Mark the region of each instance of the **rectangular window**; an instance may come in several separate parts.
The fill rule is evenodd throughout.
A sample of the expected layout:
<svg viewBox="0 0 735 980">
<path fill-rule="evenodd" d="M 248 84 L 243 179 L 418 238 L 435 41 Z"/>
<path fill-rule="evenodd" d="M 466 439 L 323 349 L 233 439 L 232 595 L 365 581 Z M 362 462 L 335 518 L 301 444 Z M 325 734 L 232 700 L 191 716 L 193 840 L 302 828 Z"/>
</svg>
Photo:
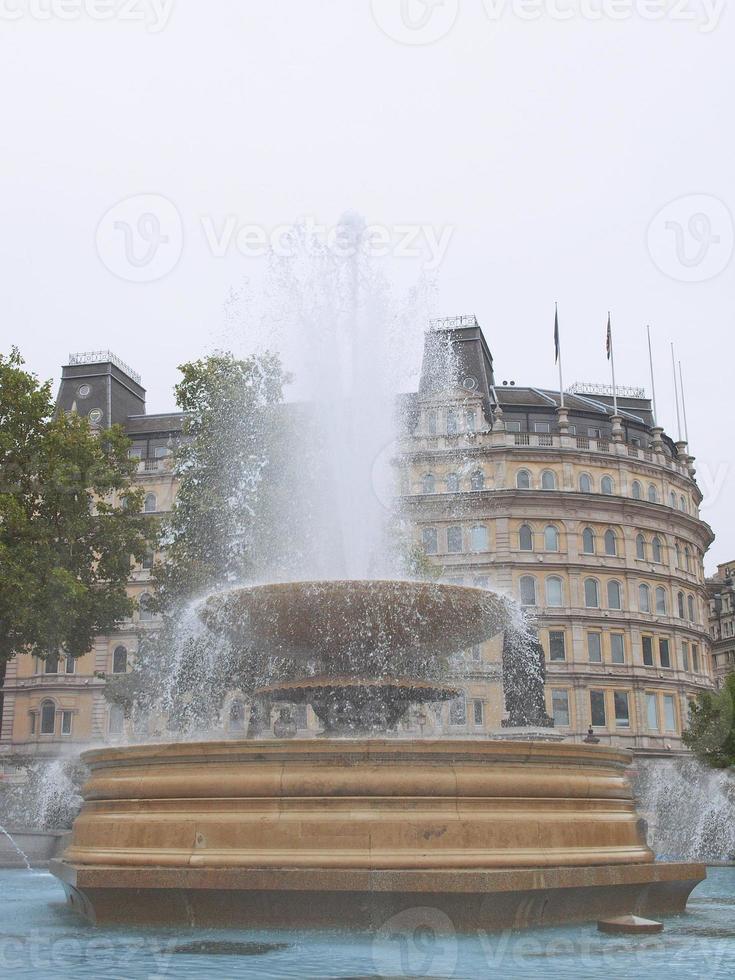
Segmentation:
<svg viewBox="0 0 735 980">
<path fill-rule="evenodd" d="M 600 690 L 590 690 L 591 723 L 593 727 L 606 727 L 605 692 Z"/>
<path fill-rule="evenodd" d="M 451 527 L 447 529 L 447 549 L 448 553 L 462 553 L 462 527 Z"/>
<path fill-rule="evenodd" d="M 663 701 L 664 711 L 664 723 L 665 731 L 670 732 L 676 732 L 676 721 L 675 700 L 673 695 L 664 695 Z"/>
<path fill-rule="evenodd" d="M 534 432 L 539 433 L 550 433 L 550 422 L 534 422 Z"/>
<path fill-rule="evenodd" d="M 424 528 L 422 532 L 422 538 L 423 548 L 426 555 L 436 555 L 438 550 L 438 539 L 437 530 L 434 528 Z"/>
<path fill-rule="evenodd" d="M 670 668 L 671 666 L 669 644 L 669 640 L 665 638 L 659 638 L 659 652 L 660 664 L 662 668 Z"/>
<path fill-rule="evenodd" d="M 474 410 L 467 410 L 465 415 L 466 427 L 467 432 L 474 433 L 476 430 L 476 416 Z"/>
<path fill-rule="evenodd" d="M 467 720 L 466 703 L 464 697 L 459 697 L 450 702 L 449 720 L 451 725 L 457 725 L 455 726 L 465 725 Z"/>
<path fill-rule="evenodd" d="M 699 654 L 698 644 L 692 644 L 692 659 L 693 669 L 696 674 L 700 671 Z"/>
<path fill-rule="evenodd" d="M 601 640 L 601 634 L 596 632 L 587 633 L 588 657 L 590 663 L 602 663 Z"/>
<path fill-rule="evenodd" d="M 65 670 L 66 674 L 75 674 L 76 660 L 74 657 L 68 656 L 65 662 Z"/>
<path fill-rule="evenodd" d="M 601 429 L 594 427 L 588 427 L 587 434 L 589 438 L 594 438 L 596 439 L 601 438 Z"/>
<path fill-rule="evenodd" d="M 570 435 L 576 435 L 577 430 L 576 425 L 577 424 L 570 424 L 569 427 L 569 431 Z"/>
<path fill-rule="evenodd" d="M 555 631 L 553 630 L 549 632 L 549 655 L 550 661 L 565 661 L 565 633 L 562 631 Z"/>
<path fill-rule="evenodd" d="M 645 635 L 642 638 L 642 642 L 643 664 L 647 666 L 654 666 L 653 651 L 653 637 Z"/>
<path fill-rule="evenodd" d="M 507 431 L 512 432 L 521 432 L 521 422 L 516 420 L 506 420 L 505 425 Z"/>
<path fill-rule="evenodd" d="M 561 727 L 568 727 L 570 723 L 569 710 L 569 699 L 568 690 L 552 689 L 552 715 L 556 726 Z"/>
<path fill-rule="evenodd" d="M 169 448 L 165 446 L 159 446 L 154 448 L 154 459 L 163 459 L 167 458 L 170 454 Z"/>
<path fill-rule="evenodd" d="M 62 711 L 61 720 L 61 735 L 70 735 L 72 731 L 72 711 Z"/>
<path fill-rule="evenodd" d="M 657 732 L 659 729 L 658 706 L 658 695 L 650 692 L 645 694 L 646 700 L 647 722 L 647 726 L 650 731 Z"/>
<path fill-rule="evenodd" d="M 625 664 L 625 657 L 624 634 L 612 633 L 610 638 L 611 644 L 611 660 L 613 664 Z"/>
<path fill-rule="evenodd" d="M 473 664 L 480 664 L 482 660 L 481 651 L 481 646 L 478 644 L 476 644 L 471 647 L 471 656 Z"/>
<path fill-rule="evenodd" d="M 482 700 L 474 700 L 473 705 L 473 721 L 475 726 L 482 726 L 484 721 L 484 706 Z"/>
<path fill-rule="evenodd" d="M 437 412 L 434 410 L 428 412 L 426 417 L 427 421 L 427 432 L 430 437 L 435 437 L 437 434 Z"/>
<path fill-rule="evenodd" d="M 628 693 L 624 691 L 614 691 L 614 702 L 616 727 L 630 727 L 629 704 L 629 700 Z"/>
<path fill-rule="evenodd" d="M 689 671 L 689 645 L 687 641 L 682 641 L 682 667 L 684 671 Z"/>
</svg>

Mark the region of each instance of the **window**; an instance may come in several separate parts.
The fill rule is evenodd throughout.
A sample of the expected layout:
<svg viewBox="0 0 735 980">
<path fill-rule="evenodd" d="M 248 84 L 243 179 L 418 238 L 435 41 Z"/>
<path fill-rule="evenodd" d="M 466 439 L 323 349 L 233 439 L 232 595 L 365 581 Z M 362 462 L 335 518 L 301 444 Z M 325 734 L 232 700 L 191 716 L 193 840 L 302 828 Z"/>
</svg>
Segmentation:
<svg viewBox="0 0 735 980">
<path fill-rule="evenodd" d="M 473 579 L 473 585 L 478 588 L 482 588 L 486 589 L 489 588 L 489 578 L 486 576 L 479 576 Z"/>
<path fill-rule="evenodd" d="M 480 664 L 482 659 L 481 648 L 480 644 L 474 644 L 471 648 L 471 659 L 474 664 Z"/>
<path fill-rule="evenodd" d="M 44 664 L 44 674 L 59 674 L 59 658 L 58 654 L 49 654 L 46 658 Z"/>
<path fill-rule="evenodd" d="M 157 498 L 155 493 L 149 493 L 145 495 L 144 502 L 144 513 L 155 513 L 157 509 Z"/>
<path fill-rule="evenodd" d="M 557 552 L 559 549 L 559 534 L 557 528 L 552 525 L 548 525 L 545 529 L 544 534 L 544 547 L 546 551 Z"/>
<path fill-rule="evenodd" d="M 529 471 L 525 470 L 519 470 L 516 476 L 516 487 L 519 489 L 530 489 L 531 484 Z"/>
<path fill-rule="evenodd" d="M 664 727 L 666 732 L 677 732 L 676 719 L 675 700 L 673 695 L 666 694 L 663 698 L 664 718 Z"/>
<path fill-rule="evenodd" d="M 438 536 L 436 528 L 424 528 L 422 531 L 422 542 L 424 553 L 428 555 L 436 555 L 438 551 Z"/>
<path fill-rule="evenodd" d="M 147 550 L 142 560 L 141 565 L 142 569 L 147 570 L 152 570 L 154 563 L 154 551 Z"/>
<path fill-rule="evenodd" d="M 244 731 L 245 727 L 245 711 L 243 703 L 239 700 L 235 700 L 231 704 L 229 712 L 228 727 L 229 731 Z"/>
<path fill-rule="evenodd" d="M 642 485 L 638 480 L 634 480 L 632 484 L 632 498 L 639 500 L 642 498 Z"/>
<path fill-rule="evenodd" d="M 124 712 L 122 707 L 116 703 L 110 706 L 108 729 L 110 735 L 119 735 L 123 734 L 124 726 Z"/>
<path fill-rule="evenodd" d="M 689 657 L 689 643 L 686 641 L 682 641 L 682 664 L 683 670 L 688 672 L 690 668 L 689 665 L 690 664 Z"/>
<path fill-rule="evenodd" d="M 682 568 L 681 561 L 681 549 L 678 541 L 675 545 L 676 568 Z"/>
<path fill-rule="evenodd" d="M 555 726 L 564 727 L 568 727 L 570 723 L 569 710 L 569 698 L 567 690 L 556 689 L 552 689 L 551 695 L 552 709 L 552 715 L 554 720 Z"/>
<path fill-rule="evenodd" d="M 477 699 L 473 701 L 473 722 L 475 726 L 482 726 L 484 722 L 484 705 L 482 700 Z"/>
<path fill-rule="evenodd" d="M 550 607 L 561 607 L 563 604 L 563 590 L 562 579 L 556 576 L 553 576 L 546 579 L 546 605 Z"/>
<path fill-rule="evenodd" d="M 166 446 L 159 446 L 154 448 L 154 459 L 164 459 L 171 455 L 171 450 Z"/>
<path fill-rule="evenodd" d="M 655 486 L 651 484 L 648 488 L 647 494 L 649 502 L 656 503 L 658 502 L 658 498 L 657 491 Z"/>
<path fill-rule="evenodd" d="M 55 727 L 56 707 L 53 701 L 49 700 L 44 700 L 41 705 L 41 721 L 40 732 L 42 735 L 47 734 L 53 735 L 55 732 Z"/>
<path fill-rule="evenodd" d="M 486 526 L 482 525 L 472 527 L 471 532 L 471 547 L 472 551 L 477 552 L 488 551 L 488 530 Z"/>
<path fill-rule="evenodd" d="M 450 493 L 454 493 L 459 492 L 460 487 L 459 478 L 456 473 L 449 473 L 446 478 L 446 492 Z"/>
<path fill-rule="evenodd" d="M 143 592 L 139 597 L 139 618 L 141 622 L 149 622 L 154 619 L 154 614 L 151 608 L 151 596 L 147 593 Z"/>
<path fill-rule="evenodd" d="M 597 427 L 593 427 L 589 426 L 587 430 L 587 434 L 589 438 L 597 439 L 601 438 L 601 429 Z"/>
<path fill-rule="evenodd" d="M 692 644 L 691 650 L 692 652 L 692 668 L 695 673 L 700 673 L 700 668 L 699 651 L 698 644 Z"/>
<path fill-rule="evenodd" d="M 647 692 L 645 696 L 646 701 L 647 726 L 650 731 L 657 732 L 659 729 L 658 704 L 658 698 L 655 693 Z"/>
<path fill-rule="evenodd" d="M 521 605 L 526 606 L 536 606 L 536 586 L 535 579 L 530 576 L 522 576 L 520 580 L 520 591 Z"/>
<path fill-rule="evenodd" d="M 556 476 L 553 471 L 546 470 L 542 473 L 541 484 L 542 490 L 555 490 L 557 485 Z"/>
<path fill-rule="evenodd" d="M 609 556 L 617 556 L 617 541 L 615 532 L 611 529 L 605 530 L 604 539 L 605 554 Z"/>
<path fill-rule="evenodd" d="M 76 659 L 72 656 L 67 656 L 65 659 L 65 673 L 69 675 L 75 674 L 76 670 Z"/>
<path fill-rule="evenodd" d="M 643 535 L 639 533 L 636 538 L 636 558 L 640 560 L 645 560 L 646 556 L 646 543 Z"/>
<path fill-rule="evenodd" d="M 599 588 L 597 580 L 590 578 L 584 580 L 584 590 L 585 606 L 588 608 L 599 608 Z"/>
<path fill-rule="evenodd" d="M 465 423 L 466 431 L 473 434 L 476 430 L 476 415 L 474 409 L 467 409 L 465 412 Z"/>
<path fill-rule="evenodd" d="M 119 674 L 126 673 L 127 669 L 127 649 L 122 645 L 116 647 L 113 654 L 113 667 L 112 665 L 113 674 Z"/>
<path fill-rule="evenodd" d="M 539 433 L 550 433 L 550 422 L 533 422 L 534 432 Z"/>
<path fill-rule="evenodd" d="M 464 695 L 454 699 L 450 702 L 449 717 L 449 724 L 456 726 L 466 725 L 467 720 L 466 701 Z"/>
<path fill-rule="evenodd" d="M 520 421 L 516 420 L 506 420 L 505 425 L 506 431 L 513 432 L 521 432 L 521 425 Z"/>
<path fill-rule="evenodd" d="M 642 646 L 643 662 L 645 666 L 654 666 L 653 651 L 653 637 L 645 634 L 642 638 Z"/>
<path fill-rule="evenodd" d="M 29 712 L 29 718 L 30 734 L 35 736 L 36 732 L 36 713 L 32 711 L 33 712 Z"/>
<path fill-rule="evenodd" d="M 669 640 L 665 638 L 659 638 L 659 656 L 660 666 L 663 668 L 670 668 L 671 666 L 669 643 Z"/>
<path fill-rule="evenodd" d="M 654 563 L 662 563 L 662 546 L 660 538 L 658 536 L 654 536 L 651 543 L 652 549 L 652 559 Z"/>
<path fill-rule="evenodd" d="M 687 599 L 688 618 L 690 622 L 695 622 L 695 612 L 694 599 L 692 595 L 689 595 Z"/>
<path fill-rule="evenodd" d="M 581 492 L 586 493 L 592 493 L 592 482 L 591 477 L 587 474 L 581 474 L 579 478 L 579 488 Z"/>
<path fill-rule="evenodd" d="M 431 437 L 435 437 L 437 434 L 437 414 L 436 410 L 429 410 L 426 414 L 426 428 L 427 434 Z"/>
<path fill-rule="evenodd" d="M 422 493 L 427 494 L 431 494 L 435 492 L 435 479 L 434 475 L 429 473 L 424 475 L 422 479 Z"/>
<path fill-rule="evenodd" d="M 667 603 L 666 592 L 663 587 L 660 586 L 655 588 L 655 599 L 656 615 L 667 615 Z"/>
<path fill-rule="evenodd" d="M 590 690 L 591 723 L 593 727 L 605 727 L 606 723 L 605 698 L 605 692 L 600 690 Z"/>
<path fill-rule="evenodd" d="M 447 528 L 447 551 L 451 554 L 462 553 L 462 528 L 457 526 Z"/>
<path fill-rule="evenodd" d="M 475 491 L 484 490 L 484 474 L 482 470 L 475 470 L 471 475 L 471 489 Z"/>
<path fill-rule="evenodd" d="M 614 691 L 614 697 L 615 719 L 616 727 L 630 727 L 629 704 L 628 693 L 624 691 Z"/>
<path fill-rule="evenodd" d="M 691 572 L 691 555 L 690 550 L 688 546 L 685 546 L 684 552 L 685 568 L 687 572 Z"/>
<path fill-rule="evenodd" d="M 71 735 L 72 731 L 72 711 L 66 710 L 61 712 L 61 735 Z"/>
<path fill-rule="evenodd" d="M 646 613 L 650 613 L 651 609 L 650 600 L 650 590 L 648 584 L 639 584 L 639 611 Z"/>
<path fill-rule="evenodd" d="M 677 609 L 679 619 L 685 619 L 684 594 L 680 590 L 677 594 Z"/>
<path fill-rule="evenodd" d="M 565 635 L 563 631 L 549 631 L 549 656 L 551 661 L 565 661 Z"/>
<path fill-rule="evenodd" d="M 588 657 L 589 663 L 602 663 L 601 633 L 597 632 L 591 632 L 587 634 Z"/>
<path fill-rule="evenodd" d="M 610 635 L 611 649 L 611 663 L 620 665 L 625 663 L 625 651 L 624 634 L 618 633 L 613 633 Z"/>
<path fill-rule="evenodd" d="M 523 551 L 533 551 L 533 532 L 530 526 L 524 523 L 519 530 L 519 548 Z"/>
<path fill-rule="evenodd" d="M 602 477 L 600 485 L 601 493 L 607 495 L 612 495 L 614 491 L 614 486 L 613 481 L 611 477 L 606 475 Z"/>
<path fill-rule="evenodd" d="M 674 492 L 670 490 L 669 497 L 669 502 L 670 506 L 674 509 L 676 508 L 676 496 Z"/>
<path fill-rule="evenodd" d="M 458 434 L 459 428 L 459 424 L 457 414 L 453 409 L 448 409 L 446 416 L 446 431 L 448 436 L 454 436 Z"/>
<path fill-rule="evenodd" d="M 585 528 L 582 537 L 582 549 L 584 554 L 595 554 L 595 536 L 593 530 L 590 528 Z"/>
<path fill-rule="evenodd" d="M 687 511 L 687 505 L 686 500 L 684 496 L 680 496 L 679 507 L 681 511 L 686 513 Z"/>
<path fill-rule="evenodd" d="M 622 600 L 621 587 L 620 583 L 614 580 L 612 580 L 607 582 L 607 604 L 609 609 L 618 610 L 622 608 Z"/>
</svg>

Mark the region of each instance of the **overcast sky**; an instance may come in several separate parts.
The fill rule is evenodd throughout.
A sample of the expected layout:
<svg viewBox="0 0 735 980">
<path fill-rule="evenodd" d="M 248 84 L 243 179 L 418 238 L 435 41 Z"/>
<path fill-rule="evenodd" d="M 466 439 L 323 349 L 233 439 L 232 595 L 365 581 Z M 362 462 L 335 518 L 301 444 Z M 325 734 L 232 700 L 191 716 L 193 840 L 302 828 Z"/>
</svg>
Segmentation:
<svg viewBox="0 0 735 980">
<path fill-rule="evenodd" d="M 610 381 L 604 347 L 607 310 L 612 309 L 619 384 L 649 386 L 644 324 L 653 326 L 660 421 L 676 436 L 669 343 L 673 340 L 684 366 L 690 439 L 707 505 L 703 513 L 718 535 L 707 565 L 735 557 L 732 501 L 735 479 L 729 410 L 732 390 L 735 173 L 732 96 L 735 86 L 735 14 L 712 0 L 560 0 L 554 2 L 378 0 L 268 0 L 0 0 L 2 222 L 0 226 L 2 349 L 17 343 L 33 371 L 56 380 L 69 352 L 109 347 L 143 374 L 150 411 L 170 410 L 177 365 L 227 338 L 227 297 L 232 288 L 262 275 L 264 245 L 279 240 L 277 228 L 307 216 L 329 228 L 349 208 L 377 227 L 395 279 L 407 283 L 423 271 L 437 279 L 436 314 L 476 313 L 493 352 L 498 379 L 551 387 L 557 383 L 552 341 L 554 300 L 559 302 L 565 381 Z"/>
</svg>

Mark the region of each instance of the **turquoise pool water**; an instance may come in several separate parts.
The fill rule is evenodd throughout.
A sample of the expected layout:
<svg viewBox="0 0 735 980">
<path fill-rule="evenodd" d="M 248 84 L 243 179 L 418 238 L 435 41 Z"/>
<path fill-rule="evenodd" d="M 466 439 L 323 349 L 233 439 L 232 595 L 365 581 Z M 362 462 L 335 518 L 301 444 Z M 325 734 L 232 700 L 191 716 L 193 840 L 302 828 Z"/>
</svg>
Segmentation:
<svg viewBox="0 0 735 980">
<path fill-rule="evenodd" d="M 438 935 L 438 912 L 420 907 L 389 921 L 376 935 L 271 931 L 94 928 L 66 909 L 61 885 L 48 873 L 19 871 L 0 871 L 0 977 L 64 980 L 105 977 L 114 980 L 206 980 L 210 978 L 336 978 L 451 977 L 466 980 L 495 977 L 511 980 L 542 978 L 605 978 L 661 978 L 677 980 L 732 978 L 735 974 L 735 867 L 710 868 L 708 880 L 695 889 L 688 914 L 667 919 L 663 935 L 650 937 L 606 937 L 590 925 L 487 935 Z"/>
</svg>

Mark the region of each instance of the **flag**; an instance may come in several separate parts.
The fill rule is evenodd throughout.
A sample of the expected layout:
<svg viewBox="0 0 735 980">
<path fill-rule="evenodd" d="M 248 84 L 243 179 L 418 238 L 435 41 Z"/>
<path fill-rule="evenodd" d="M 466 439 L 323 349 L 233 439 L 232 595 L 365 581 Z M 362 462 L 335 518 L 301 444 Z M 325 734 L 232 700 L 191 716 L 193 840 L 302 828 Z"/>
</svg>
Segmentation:
<svg viewBox="0 0 735 980">
<path fill-rule="evenodd" d="M 560 353 L 559 329 L 558 318 L 558 308 L 556 308 L 555 313 L 554 335 L 555 353 L 555 363 L 558 362 Z"/>
<path fill-rule="evenodd" d="M 610 313 L 608 314 L 606 344 L 607 359 L 610 360 L 612 353 L 612 339 L 611 322 Z"/>
</svg>

